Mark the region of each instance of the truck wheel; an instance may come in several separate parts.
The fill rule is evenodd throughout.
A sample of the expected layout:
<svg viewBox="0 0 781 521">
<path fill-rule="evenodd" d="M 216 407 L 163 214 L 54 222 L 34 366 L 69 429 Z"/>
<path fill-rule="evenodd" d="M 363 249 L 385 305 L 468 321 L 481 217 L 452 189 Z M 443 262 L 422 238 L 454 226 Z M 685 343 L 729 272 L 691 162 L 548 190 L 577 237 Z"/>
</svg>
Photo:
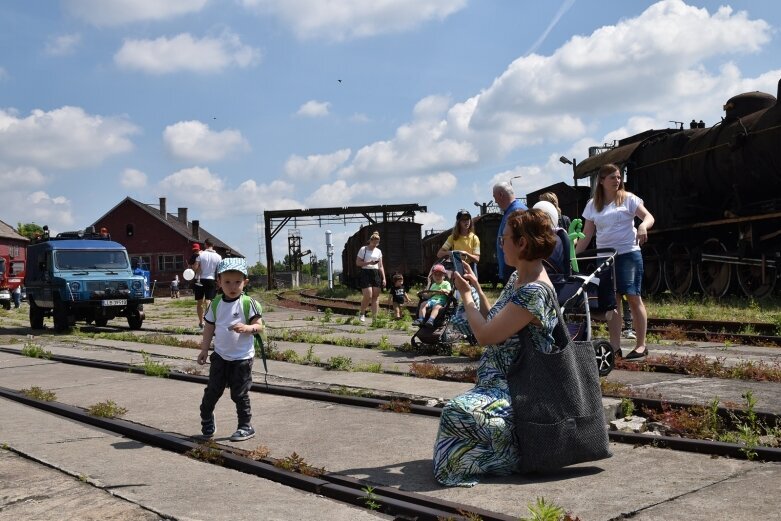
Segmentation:
<svg viewBox="0 0 781 521">
<path fill-rule="evenodd" d="M 5 310 L 10 310 L 11 308 L 11 302 L 9 301 L 3 301 L 3 306 Z"/>
<path fill-rule="evenodd" d="M 138 311 L 134 311 L 129 314 L 127 318 L 128 324 L 131 330 L 140 330 L 142 326 L 143 320 L 143 314 Z"/>
<path fill-rule="evenodd" d="M 60 332 L 69 330 L 69 325 L 68 312 L 67 308 L 65 304 L 59 301 L 55 301 L 54 304 L 53 314 L 54 330 Z"/>
<path fill-rule="evenodd" d="M 108 322 L 108 318 L 102 317 L 98 317 L 100 318 L 95 318 L 94 321 L 95 325 L 99 327 L 104 327 L 106 326 Z"/>
<path fill-rule="evenodd" d="M 30 327 L 33 329 L 44 329 L 44 313 L 43 309 L 37 306 L 34 301 L 30 300 L 30 305 L 29 315 L 30 323 Z"/>
</svg>

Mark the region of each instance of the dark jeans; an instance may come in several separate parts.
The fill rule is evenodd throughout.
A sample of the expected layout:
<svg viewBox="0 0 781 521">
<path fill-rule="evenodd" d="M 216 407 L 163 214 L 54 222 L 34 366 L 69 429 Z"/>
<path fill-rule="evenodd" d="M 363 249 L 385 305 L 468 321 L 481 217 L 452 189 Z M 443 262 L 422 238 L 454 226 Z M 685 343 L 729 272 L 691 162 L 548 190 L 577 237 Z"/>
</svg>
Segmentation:
<svg viewBox="0 0 781 521">
<path fill-rule="evenodd" d="M 225 388 L 229 386 L 231 398 L 236 405 L 239 427 L 250 426 L 252 417 L 250 404 L 249 391 L 252 384 L 252 373 L 253 359 L 230 361 L 225 360 L 214 351 L 210 356 L 211 363 L 208 383 L 206 387 L 200 408 L 201 420 L 210 420 L 217 403 L 223 393 Z"/>
</svg>

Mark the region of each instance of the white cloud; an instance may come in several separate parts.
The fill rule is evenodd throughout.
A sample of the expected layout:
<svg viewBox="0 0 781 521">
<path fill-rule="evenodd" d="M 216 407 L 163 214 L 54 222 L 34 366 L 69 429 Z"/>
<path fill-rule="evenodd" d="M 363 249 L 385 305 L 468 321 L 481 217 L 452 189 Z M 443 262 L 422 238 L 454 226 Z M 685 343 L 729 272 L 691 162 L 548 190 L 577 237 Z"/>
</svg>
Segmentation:
<svg viewBox="0 0 781 521">
<path fill-rule="evenodd" d="M 69 227 L 73 225 L 75 221 L 72 213 L 71 202 L 66 198 L 62 196 L 52 197 L 44 191 L 37 191 L 24 196 L 23 203 L 14 214 L 18 216 L 17 220 L 21 222 L 35 222 L 41 225 L 47 224 L 51 224 L 50 228 L 54 231 L 64 231 L 58 227 Z"/>
<path fill-rule="evenodd" d="M 305 158 L 300 156 L 294 155 L 289 158 L 285 164 L 285 172 L 290 178 L 300 180 L 305 180 L 309 179 L 316 180 L 324 179 L 331 175 L 334 171 L 348 159 L 351 153 L 351 149 L 343 149 L 333 153 L 324 155 L 310 155 Z"/>
<path fill-rule="evenodd" d="M 350 117 L 350 121 L 361 124 L 367 123 L 371 121 L 369 117 L 366 114 L 362 113 L 355 113 Z"/>
<path fill-rule="evenodd" d="M 301 39 L 323 39 L 337 41 L 359 38 L 410 30 L 428 21 L 441 20 L 465 7 L 468 0 L 396 0 L 390 1 L 340 0 L 325 2 L 321 0 L 240 0 L 243 5 L 264 14 L 272 14 L 281 19 Z"/>
<path fill-rule="evenodd" d="M 351 184 L 342 179 L 330 184 L 323 184 L 307 197 L 306 202 L 309 207 L 324 207 L 369 204 L 370 201 L 383 200 L 390 200 L 397 201 L 401 193 L 406 198 L 425 200 L 436 197 L 446 197 L 454 191 L 457 184 L 457 178 L 450 172 L 441 172 L 430 175 L 405 177 L 403 181 L 403 191 L 399 191 L 400 182 L 398 178 L 393 176 L 382 178 L 376 178 Z"/>
<path fill-rule="evenodd" d="M 321 102 L 314 100 L 310 100 L 303 104 L 298 110 L 296 114 L 300 116 L 309 117 L 323 117 L 329 115 L 330 103 L 328 102 Z"/>
<path fill-rule="evenodd" d="M 6 70 L 2 67 L 0 67 L 0 80 L 2 80 L 8 77 L 8 74 Z"/>
<path fill-rule="evenodd" d="M 230 187 L 225 180 L 203 167 L 194 167 L 180 170 L 162 180 L 158 187 L 164 192 L 173 193 L 196 211 L 200 215 L 210 218 L 215 218 L 228 216 L 235 217 L 247 216 L 254 220 L 256 215 L 261 213 L 265 210 L 299 208 L 303 206 L 291 197 L 295 188 L 292 184 L 277 180 L 270 183 L 257 184 L 254 180 L 246 180 L 234 188 Z"/>
<path fill-rule="evenodd" d="M 12 188 L 16 190 L 43 186 L 46 183 L 47 179 L 39 170 L 33 167 L 23 166 L 12 168 L 4 168 L 0 165 L 0 185 L 6 191 Z"/>
<path fill-rule="evenodd" d="M 134 148 L 129 136 L 138 132 L 138 128 L 122 118 L 86 114 L 80 107 L 65 106 L 48 112 L 36 109 L 26 118 L 19 118 L 15 111 L 0 110 L 0 156 L 5 162 L 21 165 L 67 169 L 98 165 L 108 157 L 127 152 Z"/>
<path fill-rule="evenodd" d="M 195 38 L 188 33 L 183 33 L 171 38 L 162 37 L 152 40 L 140 40 L 126 39 L 120 49 L 114 56 L 114 61 L 118 67 L 129 70 L 136 70 L 151 74 L 166 74 L 182 71 L 202 74 L 217 73 L 230 66 L 246 68 L 259 63 L 261 56 L 260 50 L 242 44 L 239 37 L 227 32 L 217 37 Z"/>
<path fill-rule="evenodd" d="M 722 57 L 755 52 L 770 41 L 771 27 L 763 20 L 750 20 L 746 13 L 723 8 L 710 15 L 707 10 L 689 6 L 679 0 L 662 0 L 639 15 L 599 29 L 586 36 L 575 36 L 550 56 L 531 55 L 518 58 L 484 90 L 468 99 L 451 105 L 448 97 L 436 95 L 421 99 L 414 109 L 412 122 L 399 127 L 394 138 L 373 142 L 357 150 L 351 162 L 339 172 L 345 178 L 419 175 L 423 173 L 478 167 L 481 162 L 497 160 L 520 148 L 582 139 L 598 127 L 602 118 L 643 116 L 648 121 L 666 122 L 686 114 L 712 123 L 716 121 L 724 92 L 743 92 L 754 89 L 774 92 L 778 74 L 770 73 L 754 80 L 744 79 L 735 66 L 727 62 L 714 71 L 707 70 L 704 64 Z M 635 119 L 633 128 L 642 123 Z"/>
<path fill-rule="evenodd" d="M 120 183 L 123 188 L 130 189 L 142 188 L 146 186 L 147 182 L 147 175 L 139 170 L 131 168 L 127 168 L 120 174 Z"/>
<path fill-rule="evenodd" d="M 209 126 L 199 121 L 183 121 L 167 127 L 163 133 L 163 140 L 168 151 L 176 158 L 180 160 L 194 162 L 209 162 L 219 160 L 238 151 L 246 151 L 250 148 L 248 143 L 243 137 L 240 131 L 228 129 L 218 132 L 210 130 Z"/>
<path fill-rule="evenodd" d="M 81 35 L 77 33 L 71 33 L 73 34 L 68 34 L 51 37 L 47 42 L 44 49 L 47 54 L 54 56 L 62 56 L 72 54 L 81 42 Z"/>
<path fill-rule="evenodd" d="M 209 0 L 64 0 L 64 4 L 67 10 L 73 15 L 97 26 L 110 26 L 145 20 L 158 21 L 200 11 Z"/>
</svg>

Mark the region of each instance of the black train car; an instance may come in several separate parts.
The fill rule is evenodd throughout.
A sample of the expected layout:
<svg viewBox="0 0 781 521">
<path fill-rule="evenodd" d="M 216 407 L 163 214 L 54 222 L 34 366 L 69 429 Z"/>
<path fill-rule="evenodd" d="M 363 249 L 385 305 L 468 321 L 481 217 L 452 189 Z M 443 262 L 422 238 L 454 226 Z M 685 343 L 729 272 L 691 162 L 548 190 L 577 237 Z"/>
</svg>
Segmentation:
<svg viewBox="0 0 781 521">
<path fill-rule="evenodd" d="M 708 128 L 693 121 L 689 129 L 650 130 L 620 141 L 618 147 L 587 159 L 576 165 L 577 178 L 594 177 L 602 164 L 613 163 L 625 168 L 627 189 L 641 197 L 656 221 L 643 252 L 645 269 L 644 288 L 650 294 L 668 290 L 679 297 L 697 291 L 716 297 L 724 296 L 734 287 L 750 298 L 762 298 L 772 294 L 778 282 L 781 259 L 781 108 L 776 97 L 758 91 L 733 96 L 724 106 L 725 116 L 719 124 Z"/>
<path fill-rule="evenodd" d="M 572 219 L 581 217 L 585 206 L 590 196 L 591 188 L 586 186 L 573 187 L 561 182 L 527 194 L 526 200 L 529 207 L 530 208 L 539 201 L 540 195 L 546 192 L 551 192 L 555 193 L 558 199 L 561 212 Z"/>
<path fill-rule="evenodd" d="M 481 283 L 498 283 L 498 264 L 496 256 L 496 244 L 497 234 L 502 215 L 497 213 L 487 213 L 473 218 L 474 230 L 480 240 L 481 257 L 478 266 L 478 275 Z M 423 256 L 423 265 L 427 270 L 437 261 L 436 254 L 452 232 L 452 227 L 447 230 L 436 234 L 427 235 L 422 242 Z"/>
<path fill-rule="evenodd" d="M 368 240 L 372 233 L 376 231 L 380 233 L 380 242 L 379 247 L 383 255 L 383 263 L 388 285 L 392 283 L 390 278 L 393 273 L 402 273 L 405 277 L 405 283 L 409 284 L 424 278 L 427 271 L 423 266 L 421 251 L 421 230 L 422 224 L 405 221 L 387 221 L 363 227 L 357 232 L 349 237 L 342 252 L 342 283 L 353 288 L 359 288 L 359 269 L 354 262 L 361 247 L 368 244 Z"/>
</svg>

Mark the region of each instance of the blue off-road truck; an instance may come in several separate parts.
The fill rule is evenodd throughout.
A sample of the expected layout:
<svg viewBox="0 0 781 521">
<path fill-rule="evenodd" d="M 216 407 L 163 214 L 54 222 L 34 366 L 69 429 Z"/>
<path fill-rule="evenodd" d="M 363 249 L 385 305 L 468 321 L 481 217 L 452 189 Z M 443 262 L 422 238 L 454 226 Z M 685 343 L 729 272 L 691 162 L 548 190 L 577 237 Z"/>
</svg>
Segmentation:
<svg viewBox="0 0 781 521">
<path fill-rule="evenodd" d="M 44 226 L 44 234 L 30 245 L 27 252 L 28 266 L 25 277 L 29 307 L 30 326 L 34 329 L 43 329 L 45 316 L 52 316 L 55 330 L 65 331 L 79 319 L 102 327 L 115 317 L 126 317 L 130 329 L 141 329 L 144 318 L 143 304 L 153 302 L 143 276 L 134 274 L 125 247 L 104 235 L 97 234 L 91 229 L 80 232 L 65 232 L 49 238 L 48 229 Z"/>
</svg>

